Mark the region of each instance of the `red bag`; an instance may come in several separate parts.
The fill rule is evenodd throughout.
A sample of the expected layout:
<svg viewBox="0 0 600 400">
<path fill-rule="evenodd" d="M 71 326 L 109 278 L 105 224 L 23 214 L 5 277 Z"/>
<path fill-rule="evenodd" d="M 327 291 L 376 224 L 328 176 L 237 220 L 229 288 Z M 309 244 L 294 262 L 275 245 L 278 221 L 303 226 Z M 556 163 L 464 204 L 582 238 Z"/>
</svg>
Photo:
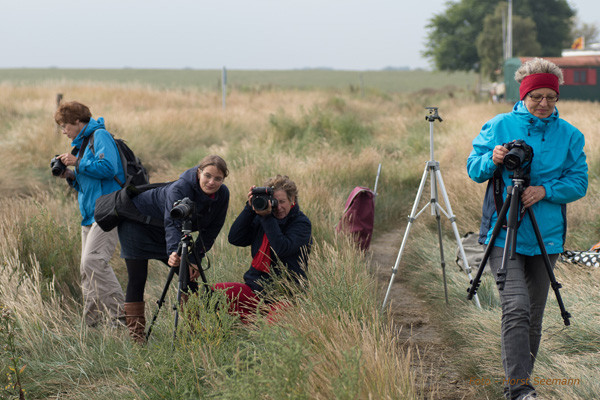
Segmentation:
<svg viewBox="0 0 600 400">
<path fill-rule="evenodd" d="M 336 231 L 352 235 L 353 239 L 362 250 L 366 250 L 369 248 L 374 224 L 374 201 L 375 193 L 368 188 L 358 186 L 353 189 L 346 202 L 344 213 L 336 228 Z"/>
</svg>

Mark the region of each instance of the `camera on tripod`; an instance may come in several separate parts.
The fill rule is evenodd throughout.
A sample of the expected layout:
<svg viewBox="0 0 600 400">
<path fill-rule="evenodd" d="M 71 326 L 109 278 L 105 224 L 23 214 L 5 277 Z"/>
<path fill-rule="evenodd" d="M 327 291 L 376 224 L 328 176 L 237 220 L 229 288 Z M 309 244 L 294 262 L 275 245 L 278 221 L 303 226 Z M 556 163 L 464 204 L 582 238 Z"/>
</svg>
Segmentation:
<svg viewBox="0 0 600 400">
<path fill-rule="evenodd" d="M 520 139 L 518 140 L 514 140 L 511 142 L 503 144 L 504 147 L 510 151 L 504 156 L 503 163 L 506 169 L 510 171 L 513 171 L 524 166 L 532 160 L 533 156 L 533 150 L 531 146 L 527 145 L 525 141 Z"/>
<path fill-rule="evenodd" d="M 262 211 L 268 209 L 270 200 L 272 209 L 276 208 L 278 205 L 278 201 L 273 197 L 274 189 L 271 187 L 256 187 L 251 190 L 252 198 L 252 207 L 258 211 Z"/>
<path fill-rule="evenodd" d="M 176 201 L 173 205 L 173 207 L 170 213 L 170 217 L 177 219 L 183 219 L 190 218 L 194 214 L 195 210 L 195 203 L 187 197 Z"/>
<path fill-rule="evenodd" d="M 55 157 L 51 159 L 50 164 L 52 175 L 57 176 L 59 176 L 64 173 L 67 167 L 65 165 L 59 158 L 56 158 L 60 155 L 56 155 Z"/>
</svg>

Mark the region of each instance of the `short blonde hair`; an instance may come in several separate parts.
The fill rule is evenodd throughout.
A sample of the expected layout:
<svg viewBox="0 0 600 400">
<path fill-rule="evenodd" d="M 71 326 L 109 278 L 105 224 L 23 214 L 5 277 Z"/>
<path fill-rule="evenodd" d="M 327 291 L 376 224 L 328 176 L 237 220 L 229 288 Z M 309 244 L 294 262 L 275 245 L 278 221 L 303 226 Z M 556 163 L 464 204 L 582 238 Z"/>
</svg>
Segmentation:
<svg viewBox="0 0 600 400">
<path fill-rule="evenodd" d="M 515 74 L 515 78 L 516 82 L 520 84 L 524 78 L 530 75 L 540 73 L 549 73 L 554 75 L 558 77 L 558 81 L 559 85 L 564 83 L 564 79 L 563 74 L 560 68 L 555 64 L 545 59 L 539 58 L 534 58 L 529 60 L 519 67 Z"/>
</svg>

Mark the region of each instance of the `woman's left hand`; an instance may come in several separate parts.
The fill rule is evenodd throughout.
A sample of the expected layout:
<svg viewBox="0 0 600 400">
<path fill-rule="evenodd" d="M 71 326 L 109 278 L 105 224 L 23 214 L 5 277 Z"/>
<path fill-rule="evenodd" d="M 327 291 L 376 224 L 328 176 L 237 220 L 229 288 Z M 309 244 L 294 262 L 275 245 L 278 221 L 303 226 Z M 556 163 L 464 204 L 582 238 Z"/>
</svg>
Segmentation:
<svg viewBox="0 0 600 400">
<path fill-rule="evenodd" d="M 196 281 L 199 276 L 200 276 L 200 272 L 197 265 L 190 263 L 189 270 L 189 275 L 190 281 Z"/>
<path fill-rule="evenodd" d="M 527 208 L 532 206 L 532 205 L 545 198 L 546 192 L 544 186 L 529 186 L 523 191 L 521 199 L 523 206 Z"/>
</svg>

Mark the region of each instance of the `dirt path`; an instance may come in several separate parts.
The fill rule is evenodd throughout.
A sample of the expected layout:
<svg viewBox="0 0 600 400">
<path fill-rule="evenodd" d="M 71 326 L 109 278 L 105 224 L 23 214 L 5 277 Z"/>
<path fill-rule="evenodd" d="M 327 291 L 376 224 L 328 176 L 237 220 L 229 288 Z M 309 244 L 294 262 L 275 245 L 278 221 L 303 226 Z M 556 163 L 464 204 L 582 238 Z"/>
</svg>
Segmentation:
<svg viewBox="0 0 600 400">
<path fill-rule="evenodd" d="M 477 399 L 474 388 L 462 379 L 456 371 L 456 352 L 443 341 L 440 328 L 431 318 L 424 301 L 414 294 L 408 286 L 400 270 L 396 275 L 389 297 L 393 321 L 401 328 L 401 341 L 412 348 L 414 370 L 417 374 L 417 382 L 424 382 L 425 398 L 432 398 L 438 400 L 463 400 Z M 374 272 L 378 279 L 378 284 L 384 295 L 389 284 L 392 268 L 396 260 L 404 232 L 403 228 L 377 236 L 371 243 L 372 260 L 371 264 Z"/>
</svg>

